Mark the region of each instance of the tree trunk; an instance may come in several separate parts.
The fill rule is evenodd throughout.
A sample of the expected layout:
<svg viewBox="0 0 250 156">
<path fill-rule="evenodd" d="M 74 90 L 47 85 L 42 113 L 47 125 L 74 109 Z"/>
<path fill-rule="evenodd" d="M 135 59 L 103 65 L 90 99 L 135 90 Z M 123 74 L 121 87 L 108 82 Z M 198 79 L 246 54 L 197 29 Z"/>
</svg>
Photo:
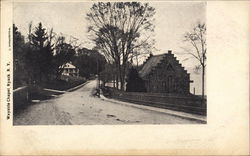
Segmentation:
<svg viewBox="0 0 250 156">
<path fill-rule="evenodd" d="M 116 89 L 118 89 L 118 84 L 119 86 L 118 80 L 119 82 L 118 76 L 118 72 L 116 75 Z"/>
<path fill-rule="evenodd" d="M 115 88 L 115 75 L 113 75 L 112 78 L 113 84 L 113 88 Z"/>
<path fill-rule="evenodd" d="M 123 82 L 122 69 L 120 63 L 119 66 L 119 77 L 120 85 L 119 89 L 122 90 L 123 88 Z"/>
<path fill-rule="evenodd" d="M 120 89 L 120 90 L 124 91 L 124 82 L 123 73 L 121 71 L 120 78 L 120 86 L 121 84 Z"/>
<path fill-rule="evenodd" d="M 204 98 L 205 94 L 205 67 L 206 66 L 202 65 L 202 103 L 204 102 L 205 96 Z"/>
<path fill-rule="evenodd" d="M 124 91 L 125 89 L 125 83 L 126 69 L 126 63 L 124 63 L 122 67 L 122 70 L 121 77 L 122 75 L 121 80 L 121 90 Z"/>
<path fill-rule="evenodd" d="M 117 62 L 115 69 L 115 83 L 116 87 L 114 88 L 118 89 L 118 84 L 119 78 L 118 77 L 119 75 L 118 64 Z"/>
</svg>

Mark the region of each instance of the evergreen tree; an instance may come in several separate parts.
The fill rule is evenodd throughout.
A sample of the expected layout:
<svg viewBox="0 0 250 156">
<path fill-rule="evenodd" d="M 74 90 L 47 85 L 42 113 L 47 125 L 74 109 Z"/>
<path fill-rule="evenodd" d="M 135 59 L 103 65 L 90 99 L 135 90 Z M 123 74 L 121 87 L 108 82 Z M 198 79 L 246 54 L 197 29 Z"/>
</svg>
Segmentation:
<svg viewBox="0 0 250 156">
<path fill-rule="evenodd" d="M 17 27 L 13 24 L 13 63 L 14 69 L 13 67 L 14 83 L 14 88 L 17 88 L 18 86 L 25 85 L 26 77 L 25 66 L 24 61 L 25 57 L 25 47 L 24 36 L 19 32 Z"/>
<path fill-rule="evenodd" d="M 31 40 L 33 45 L 37 48 L 38 48 L 42 49 L 44 46 L 45 42 L 48 38 L 47 36 L 46 29 L 42 27 L 42 23 L 40 22 L 34 33 L 31 35 Z"/>
<path fill-rule="evenodd" d="M 45 28 L 43 28 L 42 23 L 39 23 L 38 27 L 36 27 L 35 32 L 31 34 L 31 45 L 32 49 L 29 54 L 30 66 L 31 64 L 34 68 L 33 73 L 34 71 L 36 79 L 40 81 L 40 83 L 43 79 L 44 77 L 47 81 L 49 79 L 49 75 L 52 71 L 53 67 L 52 68 L 53 50 L 51 43 L 51 42 L 48 41 L 48 38 L 47 33 Z"/>
<path fill-rule="evenodd" d="M 144 83 L 143 79 L 139 76 L 138 71 L 134 68 L 132 67 L 129 72 L 127 80 L 126 91 L 129 92 L 146 92 L 145 84 Z"/>
</svg>

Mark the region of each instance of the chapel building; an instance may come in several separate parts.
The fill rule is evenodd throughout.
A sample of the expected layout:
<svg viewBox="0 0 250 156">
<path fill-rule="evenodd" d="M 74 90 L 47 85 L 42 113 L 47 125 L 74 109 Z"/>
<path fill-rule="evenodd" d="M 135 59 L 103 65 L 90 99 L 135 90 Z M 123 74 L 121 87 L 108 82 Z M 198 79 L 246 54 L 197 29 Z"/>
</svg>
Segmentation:
<svg viewBox="0 0 250 156">
<path fill-rule="evenodd" d="M 147 92 L 156 93 L 160 93 L 181 94 L 190 94 L 190 83 L 194 81 L 190 81 L 190 74 L 185 70 L 171 51 L 167 51 L 169 52 L 164 54 L 158 55 L 154 55 L 150 54 L 150 55 L 144 63 L 142 68 L 139 72 L 140 77 L 144 80 L 145 85 Z"/>
</svg>

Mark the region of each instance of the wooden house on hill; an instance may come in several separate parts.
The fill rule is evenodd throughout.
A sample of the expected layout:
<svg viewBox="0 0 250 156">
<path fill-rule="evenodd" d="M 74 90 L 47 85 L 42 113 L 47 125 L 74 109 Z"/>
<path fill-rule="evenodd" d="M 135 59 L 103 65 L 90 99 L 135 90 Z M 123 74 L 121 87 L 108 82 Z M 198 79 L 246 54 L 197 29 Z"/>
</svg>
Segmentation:
<svg viewBox="0 0 250 156">
<path fill-rule="evenodd" d="M 71 76 L 78 77 L 79 75 L 79 69 L 75 66 L 70 63 L 67 63 L 65 64 L 61 67 L 59 68 L 63 68 L 62 76 L 63 75 Z"/>
<path fill-rule="evenodd" d="M 147 89 L 147 92 L 158 93 L 163 93 L 184 94 L 190 94 L 190 82 L 194 82 L 190 80 L 190 75 L 179 62 L 171 51 L 168 51 L 168 53 L 154 56 L 151 54 L 144 63 L 142 68 L 139 72 L 140 77 L 144 80 L 146 89 Z"/>
</svg>

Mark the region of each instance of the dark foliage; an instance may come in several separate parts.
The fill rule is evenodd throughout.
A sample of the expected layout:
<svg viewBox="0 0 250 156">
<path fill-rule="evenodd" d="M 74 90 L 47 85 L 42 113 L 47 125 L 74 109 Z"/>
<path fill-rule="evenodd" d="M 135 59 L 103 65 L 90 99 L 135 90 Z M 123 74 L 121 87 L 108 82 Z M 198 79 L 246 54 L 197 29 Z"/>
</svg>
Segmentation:
<svg viewBox="0 0 250 156">
<path fill-rule="evenodd" d="M 106 63 L 105 57 L 102 55 L 98 53 L 99 52 L 95 50 L 91 50 L 86 48 L 82 48 L 77 51 L 77 55 L 73 58 L 73 64 L 77 66 L 78 67 L 80 76 L 87 78 L 93 77 L 94 76 L 98 74 L 102 71 L 103 71 Z"/>
<path fill-rule="evenodd" d="M 137 70 L 136 69 L 132 67 L 129 72 L 127 80 L 126 91 L 129 92 L 146 92 L 146 90 L 144 82 L 142 78 L 140 78 L 140 77 Z"/>
<path fill-rule="evenodd" d="M 25 69 L 25 53 L 27 48 L 24 41 L 24 36 L 22 36 L 18 29 L 14 24 L 13 26 L 13 63 L 14 69 L 13 67 L 14 73 L 13 71 L 14 77 L 14 88 L 16 88 L 22 85 L 27 83 L 26 81 L 27 77 L 27 73 Z"/>
<path fill-rule="evenodd" d="M 26 61 L 27 67 L 29 71 L 32 81 L 39 82 L 39 83 L 43 81 L 44 80 L 49 80 L 51 75 L 53 71 L 53 62 L 52 64 L 53 56 L 53 49 L 51 43 L 49 42 L 45 28 L 43 28 L 41 23 L 40 22 L 37 28 L 36 26 L 35 32 L 31 34 L 31 41 L 28 46 L 29 48 L 26 54 Z"/>
<path fill-rule="evenodd" d="M 116 70 L 114 69 L 116 69 L 114 64 L 109 64 L 108 62 L 105 66 L 104 70 L 100 73 L 100 81 L 101 79 L 104 84 L 105 87 L 105 83 L 110 82 L 115 79 L 116 74 L 115 76 Z"/>
<path fill-rule="evenodd" d="M 68 62 L 72 61 L 72 59 L 75 54 L 75 50 L 71 44 L 65 42 L 65 38 L 61 36 L 56 39 L 53 35 L 53 28 L 48 35 L 45 29 L 40 22 L 33 32 L 30 24 L 30 33 L 28 36 L 28 42 L 25 42 L 24 38 L 15 25 L 13 25 L 13 43 L 14 65 L 14 88 L 25 85 L 35 84 L 42 85 L 46 83 L 54 82 L 59 79 L 59 76 L 61 76 L 61 66 Z"/>
<path fill-rule="evenodd" d="M 24 38 L 15 25 L 13 25 L 14 62 L 14 89 L 20 86 L 29 85 L 34 85 L 47 88 L 62 90 L 66 89 L 84 82 L 86 80 L 80 77 L 71 78 L 63 81 L 62 68 L 66 63 L 71 62 L 78 68 L 80 72 L 80 76 L 87 78 L 91 78 L 98 74 L 104 69 L 106 62 L 104 55 L 99 54 L 97 50 L 91 50 L 84 48 L 78 49 L 76 54 L 76 48 L 72 44 L 67 42 L 64 36 L 55 36 L 52 29 L 48 32 L 42 25 L 40 22 L 33 32 L 30 24 L 30 31 L 28 37 L 28 42 L 25 42 Z"/>
<path fill-rule="evenodd" d="M 54 69 L 55 71 L 56 79 L 59 79 L 60 76 L 63 71 L 63 68 L 61 68 L 63 65 L 67 63 L 72 61 L 75 54 L 75 50 L 72 46 L 72 45 L 65 42 L 65 38 L 63 37 L 59 37 L 58 42 L 58 43 L 55 47 L 55 53 L 54 57 L 53 62 L 55 69 Z"/>
<path fill-rule="evenodd" d="M 75 87 L 87 81 L 83 78 L 77 77 L 67 76 L 63 76 L 62 79 L 58 80 L 53 80 L 49 82 L 44 83 L 39 86 L 41 86 L 45 88 L 59 90 L 64 91 L 71 88 Z"/>
</svg>

